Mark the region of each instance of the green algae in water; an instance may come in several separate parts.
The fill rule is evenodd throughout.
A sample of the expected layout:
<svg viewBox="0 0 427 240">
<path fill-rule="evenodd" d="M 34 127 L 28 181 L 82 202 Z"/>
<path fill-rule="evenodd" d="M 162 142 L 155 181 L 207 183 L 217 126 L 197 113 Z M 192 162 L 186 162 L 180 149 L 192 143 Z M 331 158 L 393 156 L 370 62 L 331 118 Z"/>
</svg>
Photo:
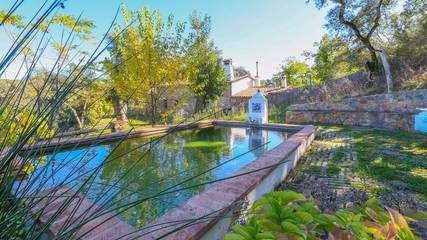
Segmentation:
<svg viewBox="0 0 427 240">
<path fill-rule="evenodd" d="M 193 141 L 195 142 L 190 142 L 185 145 L 184 148 L 216 148 L 225 146 L 226 143 L 222 141 L 208 142 L 210 141 Z"/>
</svg>

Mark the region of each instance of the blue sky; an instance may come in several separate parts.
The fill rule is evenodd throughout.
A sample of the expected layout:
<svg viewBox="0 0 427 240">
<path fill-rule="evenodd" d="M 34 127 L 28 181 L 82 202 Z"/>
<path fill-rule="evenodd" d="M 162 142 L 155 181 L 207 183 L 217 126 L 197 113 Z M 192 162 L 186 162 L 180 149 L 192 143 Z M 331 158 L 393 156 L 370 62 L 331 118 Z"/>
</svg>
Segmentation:
<svg viewBox="0 0 427 240">
<path fill-rule="evenodd" d="M 185 21 L 194 10 L 210 15 L 212 19 L 212 33 L 211 37 L 222 52 L 224 57 L 232 58 L 235 65 L 243 66 L 255 74 L 255 62 L 260 61 L 260 77 L 269 78 L 277 71 L 280 64 L 285 58 L 292 56 L 299 57 L 303 50 L 313 50 L 313 43 L 320 40 L 321 36 L 326 32 L 324 28 L 326 10 L 319 11 L 311 4 L 306 4 L 304 0 L 128 0 L 124 1 L 112 0 L 68 0 L 63 11 L 77 15 L 83 11 L 83 16 L 88 19 L 94 20 L 97 27 L 94 33 L 100 35 L 106 30 L 120 3 L 124 2 L 131 9 L 147 6 L 153 9 L 159 9 L 164 14 L 172 14 L 178 19 Z M 24 4 L 21 12 L 29 16 L 41 0 L 27 0 Z"/>
</svg>

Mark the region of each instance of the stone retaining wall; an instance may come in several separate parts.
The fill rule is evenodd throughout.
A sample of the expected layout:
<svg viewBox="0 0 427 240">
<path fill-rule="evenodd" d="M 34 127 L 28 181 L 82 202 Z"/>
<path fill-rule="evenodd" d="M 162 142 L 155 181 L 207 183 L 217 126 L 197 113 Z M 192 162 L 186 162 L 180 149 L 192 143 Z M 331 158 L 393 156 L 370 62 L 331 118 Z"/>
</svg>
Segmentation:
<svg viewBox="0 0 427 240">
<path fill-rule="evenodd" d="M 270 106 L 286 106 L 298 103 L 304 103 L 337 99 L 348 97 L 359 96 L 365 92 L 367 83 L 367 78 L 363 73 L 359 72 L 345 77 L 329 81 L 323 84 L 319 84 L 311 87 L 307 87 L 288 89 L 282 89 L 270 92 L 266 95 Z"/>
<path fill-rule="evenodd" d="M 414 117 L 417 112 L 417 108 L 427 108 L 427 89 L 422 90 L 398 92 L 391 94 L 374 95 L 354 98 L 349 98 L 339 101 L 328 101 L 294 105 L 288 108 L 286 115 L 287 122 L 300 123 L 343 124 L 341 125 L 365 126 L 389 129 L 399 129 L 409 131 L 413 131 L 414 127 Z"/>
</svg>

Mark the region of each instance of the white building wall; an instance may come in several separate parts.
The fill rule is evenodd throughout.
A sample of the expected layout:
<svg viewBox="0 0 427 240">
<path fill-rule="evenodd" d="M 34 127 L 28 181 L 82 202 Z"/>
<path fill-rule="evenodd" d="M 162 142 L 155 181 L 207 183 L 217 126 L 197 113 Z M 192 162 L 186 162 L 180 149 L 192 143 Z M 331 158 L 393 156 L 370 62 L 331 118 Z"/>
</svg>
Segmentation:
<svg viewBox="0 0 427 240">
<path fill-rule="evenodd" d="M 231 95 L 233 96 L 237 93 L 249 88 L 252 87 L 252 79 L 248 77 L 241 80 L 231 83 Z"/>
</svg>

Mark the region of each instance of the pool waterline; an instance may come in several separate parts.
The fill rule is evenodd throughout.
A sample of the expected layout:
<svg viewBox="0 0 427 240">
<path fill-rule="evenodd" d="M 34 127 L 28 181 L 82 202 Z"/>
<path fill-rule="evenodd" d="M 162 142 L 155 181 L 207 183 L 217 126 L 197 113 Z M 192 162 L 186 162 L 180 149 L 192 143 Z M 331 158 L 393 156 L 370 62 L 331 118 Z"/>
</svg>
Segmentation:
<svg viewBox="0 0 427 240">
<path fill-rule="evenodd" d="M 100 164 L 107 162 L 93 181 L 99 188 L 92 187 L 86 194 L 88 198 L 93 200 L 99 198 L 101 203 L 105 203 L 104 208 L 122 210 L 119 206 L 124 206 L 138 200 L 158 195 L 163 190 L 168 189 L 168 192 L 144 202 L 121 213 L 119 217 L 126 222 L 138 228 L 160 216 L 194 196 L 205 190 L 210 186 L 202 183 L 211 182 L 229 176 L 234 172 L 256 159 L 285 140 L 292 133 L 280 131 L 273 131 L 264 129 L 233 127 L 213 127 L 211 128 L 184 130 L 169 134 L 156 143 L 156 138 L 152 139 L 136 138 L 123 141 L 119 144 L 113 143 L 74 150 L 70 150 L 48 155 L 46 157 L 48 161 L 57 162 L 55 166 L 39 171 L 56 171 L 54 177 L 42 180 L 47 188 L 59 183 L 64 177 L 75 169 L 89 170 L 95 168 Z M 77 181 L 69 186 L 78 187 L 81 182 Z M 72 174 L 80 175 L 80 171 Z M 125 178 L 118 178 L 124 174 Z M 177 186 L 179 182 L 184 182 Z"/>
</svg>

